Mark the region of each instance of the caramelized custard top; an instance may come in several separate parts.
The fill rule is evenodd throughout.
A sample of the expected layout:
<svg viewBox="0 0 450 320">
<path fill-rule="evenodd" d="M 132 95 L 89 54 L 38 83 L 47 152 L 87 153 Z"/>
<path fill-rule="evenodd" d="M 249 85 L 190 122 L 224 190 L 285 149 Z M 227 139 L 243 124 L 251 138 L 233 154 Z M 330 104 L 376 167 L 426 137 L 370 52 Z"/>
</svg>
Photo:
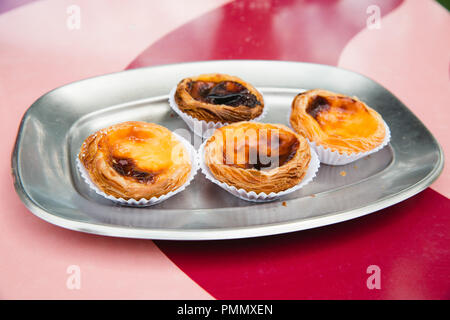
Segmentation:
<svg viewBox="0 0 450 320">
<path fill-rule="evenodd" d="M 363 103 L 354 99 L 347 97 L 329 97 L 315 96 L 309 103 L 306 109 L 307 113 L 316 120 L 320 127 L 330 136 L 338 136 L 344 138 L 360 137 L 362 138 L 369 137 L 377 131 L 378 127 L 377 119 L 373 117 Z"/>
<path fill-rule="evenodd" d="M 267 126 L 261 127 L 254 124 L 247 124 L 246 126 L 236 129 L 224 129 L 223 136 L 223 145 L 225 146 L 223 152 L 223 162 L 228 165 L 245 169 L 254 169 L 258 170 L 269 169 L 281 166 L 293 158 L 298 149 L 299 143 L 297 139 L 293 134 L 275 127 Z"/>
<path fill-rule="evenodd" d="M 232 81 L 211 82 L 203 81 L 193 81 L 188 84 L 188 89 L 191 96 L 196 100 L 207 103 L 217 105 L 221 104 L 235 107 L 238 106 L 243 105 L 251 108 L 261 104 L 258 100 L 256 96 L 249 92 L 249 90 L 239 83 Z"/>
<path fill-rule="evenodd" d="M 156 176 L 166 170 L 173 164 L 172 157 L 172 149 L 178 142 L 172 138 L 171 133 L 160 130 L 149 130 L 148 128 L 132 127 L 118 129 L 113 131 L 108 134 L 106 144 L 109 152 L 111 165 L 115 171 L 124 176 L 132 177 L 141 182 L 152 182 Z"/>
</svg>

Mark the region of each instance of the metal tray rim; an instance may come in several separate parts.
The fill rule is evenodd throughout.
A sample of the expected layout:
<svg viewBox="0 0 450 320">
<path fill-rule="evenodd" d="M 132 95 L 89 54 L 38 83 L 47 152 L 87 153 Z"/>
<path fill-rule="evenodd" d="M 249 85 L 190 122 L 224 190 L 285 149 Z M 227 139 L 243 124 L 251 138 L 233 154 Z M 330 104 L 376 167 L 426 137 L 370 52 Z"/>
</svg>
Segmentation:
<svg viewBox="0 0 450 320">
<path fill-rule="evenodd" d="M 26 207 L 36 216 L 48 222 L 67 229 L 100 235 L 131 238 L 170 240 L 217 240 L 256 237 L 286 233 L 324 226 L 345 221 L 363 216 L 384 208 L 402 201 L 422 191 L 438 178 L 443 169 L 444 163 L 444 155 L 441 147 L 435 137 L 430 133 L 439 151 L 439 158 L 434 167 L 423 179 L 403 190 L 365 206 L 339 212 L 335 212 L 315 217 L 255 226 L 214 229 L 193 229 L 187 230 L 138 228 L 104 225 L 96 223 L 77 221 L 56 216 L 48 212 L 37 203 L 31 199 L 24 189 L 18 169 L 18 151 L 24 122 L 28 113 L 39 99 L 52 92 L 71 84 L 66 84 L 47 93 L 33 103 L 25 113 L 21 121 L 11 158 L 11 164 L 15 190 Z M 323 66 L 355 73 L 369 80 L 366 76 L 354 71 L 338 67 L 312 63 L 306 63 L 290 61 L 252 60 L 232 60 L 236 61 L 251 61 L 305 64 Z M 136 70 L 126 70 L 96 77 L 94 78 L 104 77 L 125 72 L 136 72 Z M 212 61 L 185 62 L 185 64 L 208 62 Z M 163 65 L 146 68 L 153 68 L 164 67 L 169 65 Z M 382 87 L 390 93 L 391 92 L 373 80 L 369 79 Z M 225 62 L 229 60 L 217 60 L 213 62 Z M 92 78 L 87 78 L 75 82 L 82 82 Z"/>
</svg>

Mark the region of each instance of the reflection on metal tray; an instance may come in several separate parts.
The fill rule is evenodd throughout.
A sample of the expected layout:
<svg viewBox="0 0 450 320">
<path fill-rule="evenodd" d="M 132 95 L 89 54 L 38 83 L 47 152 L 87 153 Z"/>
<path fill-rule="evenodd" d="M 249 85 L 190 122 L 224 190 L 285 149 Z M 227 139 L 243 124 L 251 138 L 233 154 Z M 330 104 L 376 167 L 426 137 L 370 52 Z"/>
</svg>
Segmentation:
<svg viewBox="0 0 450 320">
<path fill-rule="evenodd" d="M 443 167 L 443 154 L 441 148 L 428 130 L 399 100 L 383 87 L 359 74 L 330 66 L 291 62 L 230 60 L 175 64 L 127 71 L 80 81 L 54 90 L 37 100 L 29 109 L 22 120 L 12 159 L 12 166 L 17 192 L 27 207 L 36 215 L 49 222 L 69 229 L 112 236 L 157 239 L 181 239 L 192 240 L 242 238 L 290 232 L 331 224 L 358 217 L 397 203 L 421 191 L 437 178 Z M 200 172 L 186 190 L 158 205 L 146 208 L 122 207 L 102 198 L 89 189 L 76 169 L 75 159 L 82 142 L 89 135 L 99 129 L 115 123 L 131 120 L 140 120 L 161 124 L 191 140 L 194 145 L 201 144 L 201 138 L 192 134 L 182 120 L 171 112 L 166 99 L 170 90 L 182 77 L 211 72 L 227 73 L 238 76 L 253 84 L 263 93 L 268 112 L 263 121 L 286 124 L 292 99 L 301 89 L 321 88 L 358 97 L 379 112 L 391 128 L 391 144 L 375 154 L 344 166 L 332 166 L 322 165 L 315 180 L 304 188 L 275 202 L 258 204 L 238 199 L 205 179 Z"/>
</svg>

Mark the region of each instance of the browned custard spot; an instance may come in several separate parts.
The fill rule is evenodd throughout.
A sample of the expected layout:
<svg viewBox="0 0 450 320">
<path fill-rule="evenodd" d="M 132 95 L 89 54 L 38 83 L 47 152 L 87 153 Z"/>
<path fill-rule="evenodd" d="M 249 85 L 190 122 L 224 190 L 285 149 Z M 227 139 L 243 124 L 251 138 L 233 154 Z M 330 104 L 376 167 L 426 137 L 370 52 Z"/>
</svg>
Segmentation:
<svg viewBox="0 0 450 320">
<path fill-rule="evenodd" d="M 224 148 L 223 153 L 223 160 L 225 164 L 235 167 L 246 169 L 253 169 L 260 170 L 277 167 L 281 166 L 291 160 L 297 152 L 299 145 L 297 138 L 293 135 L 279 130 L 269 130 L 263 129 L 265 134 L 260 134 L 260 131 L 257 131 L 257 135 L 244 133 L 242 136 L 232 136 L 233 141 L 226 142 L 227 137 L 224 134 L 224 146 L 232 144 L 234 149 Z"/>
<path fill-rule="evenodd" d="M 306 112 L 315 119 L 317 120 L 317 118 L 318 114 L 324 111 L 330 110 L 330 106 L 326 98 L 319 96 L 315 96 L 312 100 L 308 105 L 306 109 Z"/>
<path fill-rule="evenodd" d="M 151 173 L 138 170 L 133 159 L 113 157 L 111 158 L 112 166 L 116 172 L 123 176 L 131 177 L 137 180 L 142 183 L 149 183 L 153 182 L 155 175 Z"/>
<path fill-rule="evenodd" d="M 191 96 L 196 100 L 211 104 L 219 105 L 221 104 L 235 107 L 243 105 L 252 108 L 258 105 L 262 105 L 254 94 L 250 93 L 248 89 L 240 83 L 232 81 L 211 82 L 205 81 L 191 81 L 188 85 L 188 89 Z"/>
<path fill-rule="evenodd" d="M 363 103 L 354 99 L 349 97 L 331 96 L 327 97 L 319 96 L 315 96 L 310 101 L 306 108 L 306 112 L 315 119 L 322 129 L 330 135 L 344 137 L 367 137 L 373 134 L 378 128 L 378 123 Z"/>
</svg>

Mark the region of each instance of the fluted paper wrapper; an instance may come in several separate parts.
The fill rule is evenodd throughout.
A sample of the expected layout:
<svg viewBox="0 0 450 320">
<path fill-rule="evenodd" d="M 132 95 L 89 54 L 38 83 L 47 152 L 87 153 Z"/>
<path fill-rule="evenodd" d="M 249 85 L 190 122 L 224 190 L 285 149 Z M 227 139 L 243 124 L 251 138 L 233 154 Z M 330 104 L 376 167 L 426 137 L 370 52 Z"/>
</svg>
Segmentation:
<svg viewBox="0 0 450 320">
<path fill-rule="evenodd" d="M 216 179 L 210 171 L 204 160 L 204 150 L 207 140 L 200 146 L 198 154 L 200 166 L 202 172 L 208 180 L 218 185 L 225 190 L 237 197 L 247 201 L 258 202 L 267 202 L 276 200 L 281 197 L 301 189 L 315 178 L 316 175 L 320 166 L 320 162 L 318 156 L 310 146 L 311 157 L 307 172 L 300 183 L 288 189 L 277 193 L 273 192 L 267 194 L 263 192 L 259 193 L 252 191 L 249 192 L 241 188 L 241 189 L 229 185 Z"/>
<path fill-rule="evenodd" d="M 127 200 L 122 198 L 117 198 L 111 195 L 108 195 L 98 188 L 91 180 L 87 171 L 77 156 L 76 161 L 77 167 L 81 175 L 84 180 L 89 186 L 94 191 L 101 196 L 114 202 L 120 204 L 127 206 L 133 206 L 140 207 L 151 206 L 159 203 L 168 199 L 169 198 L 182 191 L 191 183 L 195 176 L 199 168 L 199 158 L 195 149 L 187 140 L 180 136 L 172 132 L 172 133 L 183 145 L 188 151 L 190 156 L 191 164 L 191 171 L 187 180 L 183 185 L 176 189 L 158 197 L 153 197 L 149 199 L 141 198 L 143 199 L 131 199 Z"/>
<path fill-rule="evenodd" d="M 174 87 L 169 94 L 169 104 L 173 111 L 179 115 L 186 123 L 192 132 L 203 138 L 208 138 L 213 134 L 215 130 L 219 128 L 231 124 L 229 123 L 218 122 L 199 120 L 183 112 L 179 109 L 174 97 L 177 87 Z M 267 113 L 267 106 L 264 106 L 263 111 L 261 115 L 255 118 L 247 121 L 259 121 L 263 119 Z"/>
</svg>

